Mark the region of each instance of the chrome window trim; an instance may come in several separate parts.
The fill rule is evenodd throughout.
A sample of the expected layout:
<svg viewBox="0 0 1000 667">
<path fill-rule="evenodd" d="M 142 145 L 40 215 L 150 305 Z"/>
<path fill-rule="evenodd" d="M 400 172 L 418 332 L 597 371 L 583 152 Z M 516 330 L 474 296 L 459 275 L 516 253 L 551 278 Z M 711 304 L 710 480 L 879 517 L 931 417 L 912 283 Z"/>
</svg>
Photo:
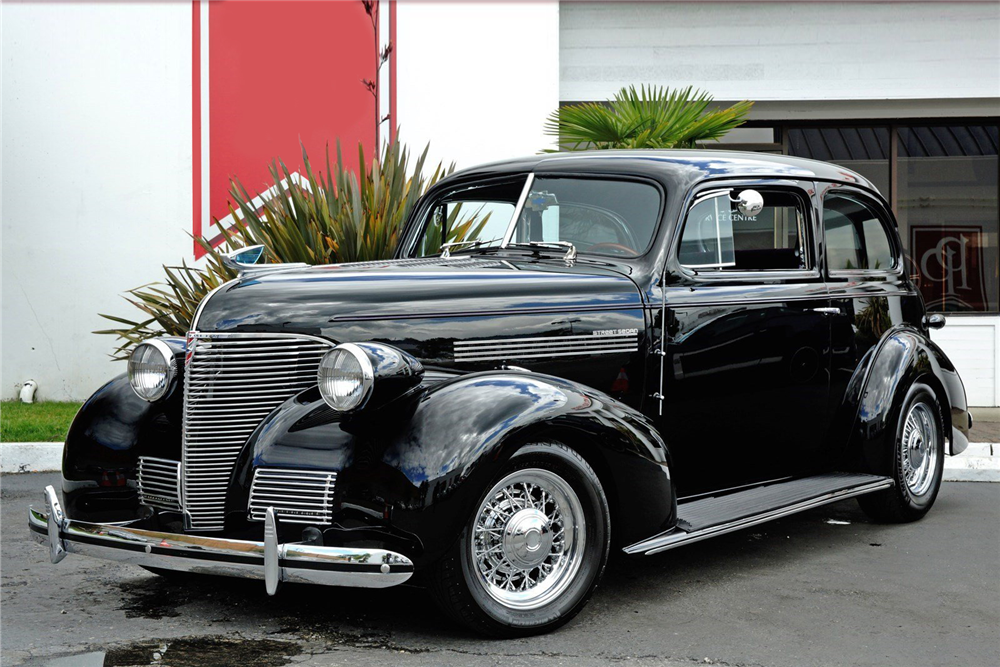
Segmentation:
<svg viewBox="0 0 1000 667">
<path fill-rule="evenodd" d="M 528 174 L 517 202 L 509 224 L 500 247 L 506 248 L 510 242 L 516 229 L 518 220 L 522 212 L 525 205 L 535 178 L 534 172 Z"/>
<path fill-rule="evenodd" d="M 819 280 L 822 276 L 822 269 L 815 246 L 820 239 L 820 232 L 816 226 L 822 221 L 813 221 L 817 211 L 808 193 L 798 181 L 787 182 L 770 182 L 736 181 L 731 188 L 712 187 L 708 190 L 697 192 L 692 196 L 684 208 L 682 224 L 676 225 L 669 245 L 668 255 L 684 275 L 698 281 L 780 279 L 784 278 L 795 279 L 809 278 Z M 743 187 L 761 190 L 789 190 L 799 201 L 802 206 L 803 220 L 800 228 L 802 247 L 805 253 L 806 267 L 798 269 L 719 270 L 700 271 L 694 266 L 683 264 L 680 259 L 680 245 L 689 220 L 691 210 L 699 203 Z M 669 261 L 664 267 L 664 276 L 668 270 Z M 822 237 L 825 244 L 825 233 Z"/>
</svg>

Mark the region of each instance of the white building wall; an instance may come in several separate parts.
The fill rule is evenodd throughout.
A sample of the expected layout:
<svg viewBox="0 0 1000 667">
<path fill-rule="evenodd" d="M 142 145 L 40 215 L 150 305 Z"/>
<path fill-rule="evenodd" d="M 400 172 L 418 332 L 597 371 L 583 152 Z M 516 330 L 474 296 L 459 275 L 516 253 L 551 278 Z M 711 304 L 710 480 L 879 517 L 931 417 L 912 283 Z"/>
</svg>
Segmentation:
<svg viewBox="0 0 1000 667">
<path fill-rule="evenodd" d="M 1000 316 L 948 316 L 946 325 L 943 329 L 932 332 L 932 339 L 943 349 L 955 366 L 965 386 L 970 406 L 1000 406 Z"/>
<path fill-rule="evenodd" d="M 554 143 L 542 133 L 545 118 L 559 106 L 559 64 L 560 4 L 556 2 L 400 2 L 397 7 L 396 51 L 397 55 L 397 110 L 402 140 L 418 151 L 430 141 L 430 160 L 456 163 L 461 168 L 485 162 L 536 153 Z"/>
<path fill-rule="evenodd" d="M 726 2 L 658 3 L 650 2 L 564 2 L 560 11 L 560 96 L 563 101 L 599 100 L 610 97 L 623 85 L 645 83 L 675 86 L 693 84 L 709 91 L 719 100 L 855 100 L 999 97 L 1000 88 L 1000 3 L 988 3 Z"/>
<path fill-rule="evenodd" d="M 19 384 L 29 379 L 37 380 L 39 400 L 82 399 L 125 366 L 108 360 L 115 339 L 89 333 L 112 325 L 97 314 L 139 315 L 118 296 L 124 289 L 160 279 L 163 263 L 173 264 L 190 253 L 189 229 L 192 214 L 191 127 L 191 5 L 187 2 L 111 3 L 3 3 L 2 7 L 2 174 L 2 371 L 0 399 L 16 398 Z"/>
</svg>

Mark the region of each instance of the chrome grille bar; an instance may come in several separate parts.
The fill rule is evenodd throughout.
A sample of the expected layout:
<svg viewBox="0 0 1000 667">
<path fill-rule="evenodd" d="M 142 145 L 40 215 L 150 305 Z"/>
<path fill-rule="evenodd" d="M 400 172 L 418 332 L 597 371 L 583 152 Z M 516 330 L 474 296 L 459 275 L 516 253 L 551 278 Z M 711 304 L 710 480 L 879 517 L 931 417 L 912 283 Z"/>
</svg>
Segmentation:
<svg viewBox="0 0 1000 667">
<path fill-rule="evenodd" d="M 248 516 L 251 521 L 263 521 L 268 507 L 272 507 L 278 518 L 289 523 L 328 525 L 332 522 L 333 494 L 337 473 L 333 471 L 325 471 L 260 467 L 255 469 L 249 499 Z"/>
<path fill-rule="evenodd" d="M 137 479 L 139 500 L 141 504 L 168 510 L 180 511 L 180 462 L 152 457 L 139 457 Z"/>
<path fill-rule="evenodd" d="M 315 385 L 318 366 L 322 357 L 334 344 L 314 336 L 294 334 L 216 334 L 193 333 L 190 340 L 184 382 L 184 412 L 182 438 L 182 490 L 183 506 L 192 530 L 216 531 L 223 530 L 226 494 L 235 462 L 248 438 L 265 417 L 287 399 Z"/>
</svg>

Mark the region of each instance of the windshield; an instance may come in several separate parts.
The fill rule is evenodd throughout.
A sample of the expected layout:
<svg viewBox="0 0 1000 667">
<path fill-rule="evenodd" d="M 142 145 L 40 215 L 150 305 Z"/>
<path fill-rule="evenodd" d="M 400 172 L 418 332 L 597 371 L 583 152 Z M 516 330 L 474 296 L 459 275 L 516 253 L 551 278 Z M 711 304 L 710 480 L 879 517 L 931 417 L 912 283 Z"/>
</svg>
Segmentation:
<svg viewBox="0 0 1000 667">
<path fill-rule="evenodd" d="M 511 244 L 533 242 L 570 242 L 581 253 L 626 257 L 635 257 L 645 253 L 651 241 L 656 227 L 660 205 L 659 190 L 650 184 L 631 181 L 573 178 L 538 177 L 533 180 L 530 192 L 516 223 L 511 240 Z"/>
<path fill-rule="evenodd" d="M 524 188 L 525 177 L 513 181 L 471 186 L 447 192 L 434 202 L 429 211 L 422 234 L 417 245 L 417 256 L 437 255 L 443 251 L 443 245 L 452 244 L 453 251 L 458 251 L 465 247 L 492 247 L 500 245 L 511 222 L 520 195 Z"/>
<path fill-rule="evenodd" d="M 437 255 L 446 249 L 449 253 L 479 251 L 486 248 L 519 247 L 525 244 L 571 243 L 579 253 L 635 258 L 647 251 L 655 232 L 660 210 L 660 191 L 651 184 L 634 181 L 570 177 L 534 177 L 523 203 L 524 179 L 464 187 L 441 195 L 429 208 L 422 233 L 416 245 L 417 256 Z"/>
</svg>

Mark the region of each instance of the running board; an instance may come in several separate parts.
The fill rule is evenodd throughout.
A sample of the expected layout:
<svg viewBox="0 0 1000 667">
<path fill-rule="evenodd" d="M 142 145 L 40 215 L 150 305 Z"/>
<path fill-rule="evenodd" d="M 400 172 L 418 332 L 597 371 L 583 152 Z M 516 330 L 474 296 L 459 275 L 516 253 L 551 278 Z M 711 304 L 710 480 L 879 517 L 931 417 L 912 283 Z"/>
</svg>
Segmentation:
<svg viewBox="0 0 1000 667">
<path fill-rule="evenodd" d="M 830 473 L 754 487 L 743 491 L 678 503 L 678 518 L 676 527 L 625 548 L 627 554 L 652 555 L 675 547 L 731 532 L 827 504 L 892 487 L 892 478 L 852 473 Z"/>
</svg>

